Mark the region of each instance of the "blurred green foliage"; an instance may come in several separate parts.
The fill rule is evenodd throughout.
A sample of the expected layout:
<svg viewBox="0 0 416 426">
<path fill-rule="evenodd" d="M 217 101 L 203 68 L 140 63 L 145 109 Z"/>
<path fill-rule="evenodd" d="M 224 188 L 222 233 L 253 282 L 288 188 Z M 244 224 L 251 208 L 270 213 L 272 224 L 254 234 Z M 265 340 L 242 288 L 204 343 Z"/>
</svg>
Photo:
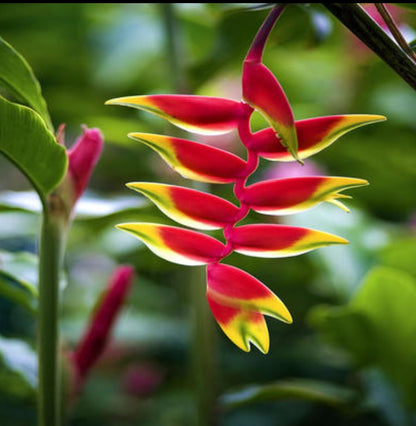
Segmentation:
<svg viewBox="0 0 416 426">
<path fill-rule="evenodd" d="M 268 40 L 264 60 L 277 76 L 292 103 L 296 119 L 325 115 L 354 113 L 386 115 L 388 121 L 354 131 L 309 161 L 328 174 L 366 178 L 371 186 L 355 191 L 349 215 L 331 206 L 321 206 L 310 212 L 292 217 L 290 223 L 337 233 L 350 240 L 350 246 L 324 249 L 301 257 L 277 260 L 248 258 L 237 254 L 230 255 L 230 263 L 242 267 L 270 286 L 288 306 L 295 320 L 291 326 L 268 320 L 272 347 L 267 357 L 256 352 L 242 353 L 231 344 L 215 325 L 212 358 L 216 368 L 215 390 L 218 395 L 243 392 L 249 384 L 261 396 L 271 385 L 294 378 L 305 385 L 303 392 L 282 394 L 277 387 L 276 398 L 252 399 L 235 409 L 220 407 L 218 424 L 222 426 L 339 425 L 410 426 L 415 419 L 415 321 L 414 313 L 415 269 L 416 97 L 414 91 L 316 3 L 289 6 Z M 167 221 L 157 210 L 124 187 L 125 183 L 137 180 L 177 183 L 186 186 L 190 183 L 169 171 L 154 153 L 126 138 L 131 131 L 174 134 L 178 131 L 155 116 L 127 109 L 104 106 L 106 99 L 127 95 L 176 92 L 174 72 L 181 72 L 180 82 L 185 92 L 239 98 L 241 65 L 251 40 L 268 11 L 257 4 L 173 3 L 180 59 L 176 69 L 170 69 L 165 10 L 163 4 L 70 3 L 0 4 L 0 36 L 24 56 L 39 80 L 55 128 L 65 122 L 67 146 L 72 144 L 82 124 L 102 129 L 106 145 L 84 200 L 95 199 L 83 216 L 81 211 L 71 231 L 65 265 L 68 283 L 62 298 L 62 334 L 67 351 L 74 347 L 114 267 L 120 263 L 132 263 L 138 276 L 110 345 L 76 403 L 69 407 L 71 425 L 82 426 L 142 425 L 195 426 L 195 376 L 191 367 L 193 316 L 191 286 L 200 285 L 190 269 L 162 261 L 130 237 L 114 229 L 114 224 L 130 220 Z M 0 417 L 2 426 L 35 425 L 32 351 L 35 346 L 35 316 L 25 308 L 29 280 L 24 281 L 27 261 L 14 270 L 18 259 L 31 259 L 37 248 L 38 216 L 34 208 L 12 206 L 10 190 L 30 190 L 28 183 L 4 157 L 0 158 L 0 238 Z M 335 399 L 339 390 L 353 392 L 341 405 L 304 396 L 312 382 L 312 390 L 324 389 Z M 212 138 L 214 143 L 244 155 L 233 137 Z M 416 14 L 406 10 L 400 18 L 410 28 L 416 28 Z M 212 192 L 232 198 L 230 187 L 211 185 Z M 133 380 L 132 371 L 146 371 L 155 381 Z M 268 173 L 276 165 L 263 161 L 257 173 Z M 4 288 L 19 296 L 6 298 Z"/>
</svg>

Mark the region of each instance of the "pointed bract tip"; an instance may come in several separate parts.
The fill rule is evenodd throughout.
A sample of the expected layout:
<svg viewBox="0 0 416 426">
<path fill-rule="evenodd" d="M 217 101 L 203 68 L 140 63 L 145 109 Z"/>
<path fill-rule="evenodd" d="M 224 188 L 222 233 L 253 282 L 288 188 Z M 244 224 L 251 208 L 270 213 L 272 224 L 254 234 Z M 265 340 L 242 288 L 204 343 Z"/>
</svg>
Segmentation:
<svg viewBox="0 0 416 426">
<path fill-rule="evenodd" d="M 105 101 L 104 105 L 112 105 L 116 104 L 115 99 L 112 99 Z"/>
<path fill-rule="evenodd" d="M 138 188 L 136 187 L 142 183 L 143 182 L 129 182 L 124 185 L 130 189 L 133 189 Z"/>
<path fill-rule="evenodd" d="M 113 98 L 109 100 L 105 101 L 104 105 L 118 105 L 123 103 L 127 97 L 120 97 L 116 98 Z"/>
<path fill-rule="evenodd" d="M 298 155 L 298 152 L 297 151 L 289 150 L 289 152 L 293 157 L 300 165 L 304 166 L 305 163 L 304 162 Z"/>
<path fill-rule="evenodd" d="M 369 118 L 374 121 L 386 121 L 387 119 L 387 117 L 380 115 L 368 115 Z"/>
</svg>

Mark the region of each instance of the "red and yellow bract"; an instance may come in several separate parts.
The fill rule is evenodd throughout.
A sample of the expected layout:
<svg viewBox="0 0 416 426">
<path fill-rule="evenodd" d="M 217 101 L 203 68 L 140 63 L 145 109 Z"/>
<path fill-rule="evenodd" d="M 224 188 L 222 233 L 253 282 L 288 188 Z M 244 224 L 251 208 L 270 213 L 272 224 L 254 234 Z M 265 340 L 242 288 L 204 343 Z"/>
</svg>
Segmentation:
<svg viewBox="0 0 416 426">
<path fill-rule="evenodd" d="M 198 134 L 215 135 L 226 133 L 234 129 L 238 126 L 240 116 L 243 114 L 244 109 L 239 102 L 229 99 L 199 96 L 189 95 L 152 95 L 148 96 L 135 96 L 118 98 L 108 101 L 107 104 L 114 104 L 127 106 L 136 108 L 156 114 L 166 119 L 177 126 L 184 129 Z"/>
<path fill-rule="evenodd" d="M 264 315 L 268 315 L 288 323 L 292 323 L 292 318 L 288 310 L 278 297 L 261 282 L 243 270 L 224 264 L 212 264 L 207 267 L 207 294 L 208 302 L 215 318 L 226 335 L 239 347 L 245 351 L 250 351 L 250 341 L 254 343 L 263 353 L 267 353 L 269 349 L 269 337 Z"/>
<path fill-rule="evenodd" d="M 199 143 L 183 139 L 159 135 L 139 133 L 132 133 L 128 136 L 137 141 L 144 143 L 159 153 L 166 162 L 183 177 L 199 181 L 213 183 L 233 183 L 238 177 L 244 177 L 244 172 L 247 164 L 242 159 L 235 155 L 223 150 Z"/>
<path fill-rule="evenodd" d="M 235 222 L 235 218 L 239 211 L 238 207 L 226 200 L 211 194 L 184 187 L 145 182 L 127 183 L 128 187 L 141 193 L 146 196 L 157 205 L 159 209 L 172 219 L 179 223 L 193 228 L 209 230 L 220 229 Z"/>
<path fill-rule="evenodd" d="M 298 158 L 305 159 L 321 151 L 330 145 L 347 132 L 362 126 L 380 121 L 384 121 L 385 117 L 377 115 L 359 114 L 353 115 L 341 115 L 321 117 L 314 118 L 296 121 L 295 124 L 298 140 Z M 284 146 L 280 144 L 276 144 L 276 139 L 280 140 L 274 129 L 270 127 L 256 132 L 250 142 L 249 148 L 254 151 L 260 156 L 268 160 L 285 162 L 294 161 L 293 156 L 288 152 Z"/>
<path fill-rule="evenodd" d="M 338 205 L 348 212 L 348 210 L 337 198 L 349 197 L 339 193 L 342 191 L 350 188 L 368 185 L 367 180 L 343 177 L 311 176 L 309 177 L 298 177 L 277 179 L 259 182 L 245 188 L 244 195 L 242 201 L 255 211 L 265 214 L 278 215 L 283 215 L 297 213 L 313 207 L 322 202 L 329 202 Z"/>
</svg>

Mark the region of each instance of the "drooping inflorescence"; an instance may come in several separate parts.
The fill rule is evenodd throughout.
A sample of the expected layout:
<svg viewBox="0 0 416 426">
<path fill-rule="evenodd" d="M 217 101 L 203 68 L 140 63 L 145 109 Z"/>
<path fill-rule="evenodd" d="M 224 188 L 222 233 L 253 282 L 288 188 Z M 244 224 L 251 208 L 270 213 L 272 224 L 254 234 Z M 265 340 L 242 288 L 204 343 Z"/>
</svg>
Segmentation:
<svg viewBox="0 0 416 426">
<path fill-rule="evenodd" d="M 226 335 L 242 350 L 250 351 L 250 341 L 266 354 L 269 349 L 269 337 L 264 315 L 272 316 L 287 323 L 292 323 L 292 317 L 282 301 L 259 280 L 239 268 L 223 263 L 223 259 L 233 252 L 251 256 L 274 258 L 298 255 L 327 245 L 348 243 L 344 238 L 312 229 L 274 224 L 237 225 L 251 210 L 267 215 L 283 215 L 300 212 L 325 201 L 333 203 L 348 211 L 339 199 L 350 198 L 341 191 L 368 184 L 365 180 L 356 178 L 315 176 L 275 179 L 247 185 L 248 179 L 258 167 L 260 157 L 274 161 L 301 161 L 325 148 L 345 133 L 358 127 L 386 119 L 377 115 L 338 115 L 295 121 L 291 107 L 283 90 L 276 78 L 262 62 L 262 53 L 268 36 L 284 7 L 276 7 L 270 12 L 255 38 L 243 63 L 242 84 L 243 100 L 239 102 L 230 99 L 190 95 L 157 95 L 124 97 L 111 100 L 106 104 L 129 106 L 153 113 L 190 132 L 208 135 L 219 135 L 237 129 L 241 141 L 247 151 L 246 161 L 229 152 L 211 146 L 180 138 L 153 134 L 131 133 L 129 137 L 152 148 L 175 170 L 184 177 L 198 181 L 220 184 L 233 184 L 238 206 L 215 195 L 184 187 L 146 182 L 128 183 L 128 187 L 145 195 L 166 215 L 180 224 L 201 230 L 223 229 L 225 243 L 201 232 L 183 228 L 151 223 L 123 223 L 117 227 L 134 235 L 142 241 L 157 255 L 167 260 L 184 265 L 206 265 L 207 277 L 207 299 L 213 315 Z M 255 133 L 251 132 L 250 117 L 257 109 L 271 125 Z"/>
</svg>

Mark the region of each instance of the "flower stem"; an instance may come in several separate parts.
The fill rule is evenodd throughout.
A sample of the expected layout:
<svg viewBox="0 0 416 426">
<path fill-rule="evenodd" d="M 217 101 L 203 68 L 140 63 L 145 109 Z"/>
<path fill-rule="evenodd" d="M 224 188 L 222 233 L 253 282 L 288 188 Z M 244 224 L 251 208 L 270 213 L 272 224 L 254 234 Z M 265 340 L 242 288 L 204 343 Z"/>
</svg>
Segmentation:
<svg viewBox="0 0 416 426">
<path fill-rule="evenodd" d="M 61 405 L 60 401 L 61 391 L 61 377 L 59 343 L 59 282 L 67 230 L 67 219 L 60 209 L 56 209 L 55 199 L 52 194 L 44 208 L 41 231 L 39 261 L 39 295 L 38 320 L 38 426 L 59 426 L 61 422 Z"/>
<path fill-rule="evenodd" d="M 255 37 L 245 59 L 246 61 L 261 62 L 264 49 L 267 39 L 276 22 L 283 12 L 285 8 L 285 4 L 281 4 L 281 5 L 274 7 L 269 13 L 266 19 L 260 28 Z"/>
</svg>

